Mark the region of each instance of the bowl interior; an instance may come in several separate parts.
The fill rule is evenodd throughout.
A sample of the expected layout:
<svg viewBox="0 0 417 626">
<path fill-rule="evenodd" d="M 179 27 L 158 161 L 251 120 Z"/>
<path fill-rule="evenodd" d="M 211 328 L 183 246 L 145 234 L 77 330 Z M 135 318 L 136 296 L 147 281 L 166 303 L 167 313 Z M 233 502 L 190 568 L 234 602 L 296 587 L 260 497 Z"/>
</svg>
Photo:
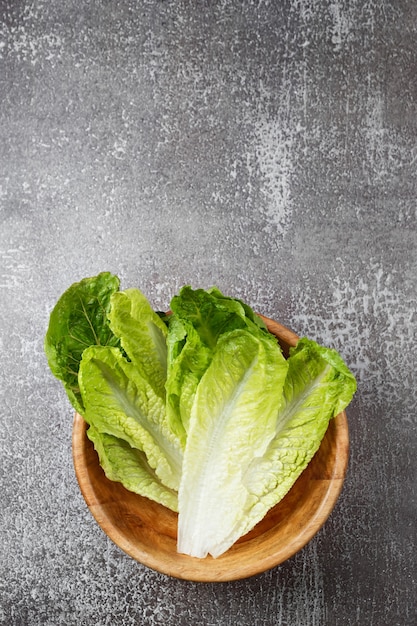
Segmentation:
<svg viewBox="0 0 417 626">
<path fill-rule="evenodd" d="M 244 578 L 260 573 L 281 563 L 295 554 L 315 535 L 331 513 L 342 488 L 348 461 L 349 445 L 347 415 L 343 412 L 330 421 L 328 429 L 319 449 L 305 470 L 285 497 L 248 534 L 241 538 L 224 554 L 216 559 L 211 558 L 198 559 L 177 553 L 176 547 L 177 525 L 177 514 L 150 500 L 128 491 L 120 484 L 107 479 L 99 464 L 97 455 L 86 433 L 87 426 L 82 417 L 76 413 L 73 428 L 73 458 L 75 471 L 82 494 L 92 514 L 102 529 L 115 544 L 134 559 L 156 571 L 182 579 L 207 582 L 226 581 Z M 274 321 L 264 317 L 269 330 L 276 335 L 286 356 L 290 347 L 296 344 L 298 336 L 288 329 Z"/>
</svg>

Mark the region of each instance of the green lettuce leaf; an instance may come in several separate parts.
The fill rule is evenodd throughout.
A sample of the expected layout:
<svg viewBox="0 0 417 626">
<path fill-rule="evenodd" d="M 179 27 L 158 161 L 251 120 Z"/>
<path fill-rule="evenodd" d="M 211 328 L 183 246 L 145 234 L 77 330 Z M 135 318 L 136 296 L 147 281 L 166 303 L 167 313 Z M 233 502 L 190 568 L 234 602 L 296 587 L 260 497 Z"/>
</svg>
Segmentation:
<svg viewBox="0 0 417 626">
<path fill-rule="evenodd" d="M 119 341 L 110 328 L 107 316 L 110 308 L 110 298 L 119 288 L 119 278 L 108 272 L 103 272 L 94 277 L 86 278 L 70 286 L 59 299 L 51 313 L 44 343 L 44 347 L 49 367 L 54 375 L 62 382 L 72 405 L 82 416 L 84 408 L 79 388 L 78 379 L 79 367 L 84 349 L 92 345 L 111 346 L 119 346 Z"/>
<path fill-rule="evenodd" d="M 276 339 L 267 332 L 265 324 L 252 310 L 248 305 L 236 299 L 224 296 L 216 286 L 206 290 L 200 289 L 194 290 L 189 286 L 185 286 L 171 301 L 171 309 L 173 313 L 169 321 L 168 344 L 168 370 L 166 387 L 167 411 L 172 423 L 182 423 L 185 435 L 188 431 L 191 413 L 197 387 L 212 359 L 219 340 L 225 333 L 237 329 L 248 328 L 252 334 L 261 336 L 263 340 L 269 341 L 277 347 Z"/>
<path fill-rule="evenodd" d="M 111 301 L 111 308 L 108 316 L 113 333 L 119 337 L 122 346 L 129 359 L 134 365 L 138 371 L 152 387 L 154 391 L 165 403 L 166 399 L 167 366 L 168 350 L 167 341 L 169 316 L 154 311 L 144 294 L 137 289 L 128 289 L 113 294 Z M 167 418 L 169 427 L 185 445 L 185 432 L 178 411 L 167 411 Z"/>
<path fill-rule="evenodd" d="M 238 314 L 242 317 L 242 312 L 244 317 L 248 321 L 252 322 L 260 328 L 266 332 L 268 332 L 267 327 L 265 323 L 253 310 L 248 304 L 243 301 L 239 299 L 226 296 L 216 287 L 213 287 L 208 290 L 209 294 L 218 300 L 218 302 L 222 304 L 227 307 L 233 306 Z"/>
<path fill-rule="evenodd" d="M 85 409 L 84 419 L 100 433 L 105 433 L 124 440 L 132 447 L 144 452 L 150 466 L 165 485 L 172 489 L 178 489 L 180 480 L 182 461 L 182 449 L 181 442 L 168 426 L 164 402 L 132 362 L 127 361 L 119 350 L 114 348 L 90 347 L 84 351 L 79 372 L 79 384 Z"/>
<path fill-rule="evenodd" d="M 100 464 L 109 480 L 121 483 L 128 490 L 153 500 L 176 512 L 178 511 L 178 501 L 177 492 L 165 486 L 150 466 L 145 455 L 142 451 L 132 447 L 124 440 L 106 433 L 101 433 L 91 425 L 87 431 L 87 436 L 91 440 L 98 455 Z"/>
<path fill-rule="evenodd" d="M 241 475 L 241 514 L 236 516 L 236 523 L 211 552 L 214 556 L 218 556 L 232 545 L 238 538 L 251 530 L 266 514 L 275 505 L 285 496 L 316 453 L 326 432 L 330 420 L 342 411 L 350 402 L 356 390 L 356 381 L 338 353 L 333 350 L 320 346 L 313 341 L 304 338 L 299 341 L 296 347 L 291 349 L 288 361 L 288 371 L 283 390 L 283 402 L 276 413 L 274 434 L 262 455 L 256 454 Z"/>
<path fill-rule="evenodd" d="M 186 321 L 182 321 L 173 315 L 169 325 L 168 342 L 168 371 L 166 387 L 167 413 L 171 423 L 181 423 L 183 434 L 182 439 L 185 444 L 193 402 L 199 381 L 212 359 L 212 350 L 202 342 L 200 336 L 192 325 Z"/>
<path fill-rule="evenodd" d="M 288 375 L 284 387 L 284 400 L 277 414 L 275 433 L 262 459 L 254 459 L 245 477 L 248 490 L 258 498 L 258 509 L 260 516 L 283 498 L 306 467 L 318 449 L 325 434 L 330 420 L 344 410 L 351 400 L 356 390 L 356 380 L 336 351 L 320 346 L 314 341 L 304 338 L 290 351 Z"/>
<path fill-rule="evenodd" d="M 167 327 L 161 318 L 152 308 L 144 294 L 137 289 L 129 289 L 114 293 L 111 298 L 111 306 L 108 316 L 113 333 L 120 338 L 120 342 L 128 357 L 158 395 L 165 400 L 165 386 L 167 374 L 167 347 L 166 338 L 168 331 Z"/>
<path fill-rule="evenodd" d="M 225 549 L 223 539 L 230 535 L 245 513 L 246 490 L 242 482 L 242 475 L 254 456 L 262 456 L 275 432 L 276 411 L 281 402 L 282 392 L 288 366 L 277 344 L 263 335 L 257 335 L 244 328 L 225 333 L 219 338 L 211 363 L 200 380 L 193 405 L 184 457 L 179 496 L 178 551 L 203 559 L 209 553 L 217 557 L 219 549 Z"/>
<path fill-rule="evenodd" d="M 173 312 L 177 318 L 193 326 L 204 345 L 213 350 L 216 346 L 218 339 L 224 333 L 239 328 L 245 328 L 252 320 L 247 315 L 247 309 L 236 299 L 224 297 L 216 287 L 209 290 L 200 289 L 194 290 L 189 286 L 185 286 L 180 290 L 179 294 L 173 297 L 170 305 Z"/>
</svg>

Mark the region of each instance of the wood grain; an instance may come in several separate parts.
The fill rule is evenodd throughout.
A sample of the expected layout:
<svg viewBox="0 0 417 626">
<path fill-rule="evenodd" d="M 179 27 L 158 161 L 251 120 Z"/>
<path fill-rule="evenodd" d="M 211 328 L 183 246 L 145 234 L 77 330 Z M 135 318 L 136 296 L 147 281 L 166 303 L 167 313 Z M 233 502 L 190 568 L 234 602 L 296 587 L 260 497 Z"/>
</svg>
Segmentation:
<svg viewBox="0 0 417 626">
<path fill-rule="evenodd" d="M 155 570 L 177 578 L 196 581 L 227 581 L 246 578 L 276 566 L 294 555 L 317 533 L 332 511 L 342 488 L 348 462 L 349 448 L 348 426 L 345 411 L 330 421 L 327 432 L 317 453 L 284 499 L 270 511 L 260 523 L 219 558 L 199 559 L 176 553 L 177 515 L 168 509 L 148 499 L 127 491 L 121 484 L 108 480 L 98 462 L 98 458 L 92 444 L 86 436 L 86 424 L 81 416 L 76 413 L 73 428 L 73 461 L 78 482 L 84 498 L 92 514 L 102 529 L 116 545 L 137 561 Z M 263 317 L 269 329 L 277 337 L 286 355 L 299 338 L 293 332 L 273 320 Z"/>
</svg>

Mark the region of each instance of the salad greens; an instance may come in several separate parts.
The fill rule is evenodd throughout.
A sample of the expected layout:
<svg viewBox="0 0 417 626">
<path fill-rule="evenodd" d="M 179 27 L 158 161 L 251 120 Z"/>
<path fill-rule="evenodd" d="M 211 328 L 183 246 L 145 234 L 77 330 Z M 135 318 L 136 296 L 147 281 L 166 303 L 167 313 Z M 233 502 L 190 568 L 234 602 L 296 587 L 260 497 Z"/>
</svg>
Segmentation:
<svg viewBox="0 0 417 626">
<path fill-rule="evenodd" d="M 146 297 L 137 289 L 119 290 L 119 279 L 107 271 L 74 284 L 62 295 L 52 311 L 45 339 L 45 351 L 51 371 L 62 382 L 72 404 L 88 425 L 87 434 L 94 446 L 103 470 L 109 479 L 120 482 L 129 490 L 154 500 L 178 513 L 178 551 L 195 557 L 220 556 L 264 517 L 268 510 L 282 499 L 308 464 L 319 447 L 330 420 L 348 405 L 356 390 L 356 381 L 338 353 L 304 337 L 285 359 L 278 342 L 251 308 L 240 300 L 224 296 L 216 287 L 206 290 L 185 286 L 171 299 L 169 315 L 154 311 Z"/>
<path fill-rule="evenodd" d="M 165 388 L 167 364 L 167 326 L 153 310 L 150 304 L 143 294 L 138 289 L 128 289 L 123 292 L 114 293 L 111 297 L 111 308 L 108 315 L 110 326 L 115 335 L 120 338 L 120 342 L 130 360 L 134 363 L 136 368 L 154 389 L 155 393 L 163 399 L 165 398 Z M 142 358 L 145 352 L 147 358 Z"/>
<path fill-rule="evenodd" d="M 76 410 L 82 415 L 83 405 L 78 382 L 78 372 L 83 352 L 88 347 L 92 345 L 101 345 L 118 346 L 121 342 L 111 331 L 108 316 L 110 309 L 110 298 L 113 293 L 119 290 L 119 277 L 104 272 L 93 278 L 87 278 L 70 286 L 60 298 L 52 311 L 44 345 L 49 366 L 53 374 L 62 381 L 71 402 Z"/>
<path fill-rule="evenodd" d="M 101 465 L 106 475 L 110 480 L 123 483 L 125 488 L 140 495 L 146 494 L 147 497 L 160 503 L 174 511 L 178 511 L 178 499 L 176 490 L 168 488 L 158 477 L 149 464 L 146 454 L 139 449 L 131 447 L 124 439 L 120 439 L 105 432 L 100 432 L 91 424 L 87 432 L 89 438 L 93 443 Z"/>
<path fill-rule="evenodd" d="M 99 433 L 107 433 L 125 441 L 133 448 L 143 451 L 146 455 L 150 466 L 161 480 L 170 488 L 178 489 L 181 474 L 182 450 L 179 440 L 168 427 L 166 419 L 165 403 L 154 391 L 133 362 L 129 362 L 117 348 L 92 346 L 83 353 L 79 374 L 80 388 L 85 407 L 84 418 L 88 424 L 93 425 Z"/>
<path fill-rule="evenodd" d="M 277 359 L 285 369 L 287 365 L 275 338 L 269 334 L 263 321 L 246 305 L 238 300 L 224 297 L 217 288 L 193 290 L 187 286 L 181 289 L 180 293 L 171 299 L 171 309 L 173 313 L 169 321 L 168 346 L 168 370 L 166 387 L 167 403 L 167 411 L 173 421 L 179 416 L 186 434 L 188 431 L 191 413 L 197 388 L 201 378 L 207 369 L 216 351 L 219 339 L 235 329 L 249 329 L 251 334 L 262 337 L 263 341 L 270 343 Z"/>
<path fill-rule="evenodd" d="M 283 387 L 288 365 L 276 345 L 263 338 L 252 335 L 248 329 L 238 329 L 224 334 L 219 340 L 217 350 L 198 387 L 193 405 L 184 457 L 183 470 L 179 493 L 178 551 L 202 558 L 210 552 L 214 557 L 223 552 L 223 538 L 229 535 L 247 513 L 245 487 L 242 481 L 242 474 L 254 458 L 262 458 L 268 443 L 274 435 L 276 411 L 281 402 Z"/>
</svg>

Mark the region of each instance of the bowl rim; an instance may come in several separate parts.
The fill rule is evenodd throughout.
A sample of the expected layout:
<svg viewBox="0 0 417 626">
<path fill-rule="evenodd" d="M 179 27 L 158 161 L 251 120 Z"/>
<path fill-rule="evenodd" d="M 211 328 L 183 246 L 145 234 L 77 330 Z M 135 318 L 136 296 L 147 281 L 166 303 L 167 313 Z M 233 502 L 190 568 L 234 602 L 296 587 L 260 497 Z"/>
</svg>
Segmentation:
<svg viewBox="0 0 417 626">
<path fill-rule="evenodd" d="M 349 433 L 346 412 L 342 412 L 330 421 L 325 439 L 330 431 L 337 447 L 331 463 L 324 474 L 310 482 L 317 491 L 314 511 L 306 525 L 298 527 L 287 544 L 280 547 L 274 543 L 274 525 L 262 535 L 246 540 L 242 538 L 225 553 L 216 559 L 209 557 L 199 559 L 168 550 L 154 552 L 138 533 L 134 542 L 123 524 L 115 525 L 112 504 L 103 494 L 97 482 L 110 483 L 99 465 L 97 455 L 87 435 L 87 424 L 79 414 L 75 412 L 72 434 L 72 452 L 75 474 L 83 497 L 93 517 L 104 532 L 118 547 L 135 560 L 153 570 L 172 577 L 195 582 L 224 582 L 246 578 L 259 574 L 279 565 L 295 555 L 316 535 L 333 511 L 342 489 L 349 461 Z M 270 331 L 276 336 L 285 354 L 289 347 L 296 344 L 299 338 L 293 331 L 268 317 L 260 315 Z M 161 506 L 125 489 L 120 483 L 116 483 L 116 489 L 127 498 L 134 498 L 148 506 L 152 506 L 156 516 Z M 252 549 L 254 559 L 249 558 Z M 264 519 L 271 515 L 270 510 Z M 273 510 L 280 506 L 279 502 Z M 294 490 L 294 484 L 289 493 Z"/>
</svg>

